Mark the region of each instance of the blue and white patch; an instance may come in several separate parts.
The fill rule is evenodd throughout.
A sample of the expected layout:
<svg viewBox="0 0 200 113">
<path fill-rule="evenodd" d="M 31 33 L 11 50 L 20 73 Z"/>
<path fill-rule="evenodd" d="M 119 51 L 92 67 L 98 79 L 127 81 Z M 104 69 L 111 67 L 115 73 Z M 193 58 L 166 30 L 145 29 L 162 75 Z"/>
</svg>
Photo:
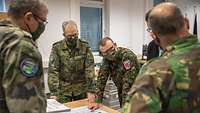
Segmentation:
<svg viewBox="0 0 200 113">
<path fill-rule="evenodd" d="M 39 68 L 37 63 L 36 63 L 31 59 L 25 59 L 21 61 L 20 65 L 20 69 L 23 75 L 27 77 L 32 77 L 36 76 L 37 73 Z"/>
</svg>

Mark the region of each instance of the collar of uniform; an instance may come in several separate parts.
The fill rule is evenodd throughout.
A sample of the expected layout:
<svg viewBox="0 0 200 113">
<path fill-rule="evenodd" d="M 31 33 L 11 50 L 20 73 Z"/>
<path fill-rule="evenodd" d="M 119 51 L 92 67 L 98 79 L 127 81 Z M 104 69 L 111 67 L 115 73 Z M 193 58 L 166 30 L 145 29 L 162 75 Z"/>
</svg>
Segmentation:
<svg viewBox="0 0 200 113">
<path fill-rule="evenodd" d="M 27 38 L 31 39 L 31 43 L 32 43 L 37 47 L 38 47 L 36 43 L 36 42 L 33 41 L 31 37 L 33 36 L 30 34 L 30 33 L 19 28 L 20 27 L 16 25 L 11 22 L 11 20 L 7 19 L 0 21 L 0 26 L 7 26 L 14 30 L 15 30 L 16 33 L 21 36 Z"/>
<path fill-rule="evenodd" d="M 18 27 L 12 23 L 9 19 L 5 19 L 0 21 L 0 26 L 5 26 L 14 27 Z"/>
<path fill-rule="evenodd" d="M 166 47 L 166 52 L 170 52 L 174 50 L 178 50 L 192 45 L 195 43 L 198 43 L 198 39 L 195 35 L 191 35 L 187 37 L 179 40 L 175 42 L 175 43 L 171 45 Z"/>
<path fill-rule="evenodd" d="M 62 49 L 69 49 L 69 47 L 67 45 L 65 37 L 62 42 L 62 47 L 61 45 Z M 76 42 L 77 44 L 76 45 L 76 49 L 79 49 L 80 47 L 80 39 L 78 38 Z"/>
<path fill-rule="evenodd" d="M 66 39 L 64 38 L 61 44 L 61 48 L 65 50 L 66 49 L 68 49 L 67 42 L 66 44 Z"/>
<path fill-rule="evenodd" d="M 16 25 L 11 22 L 11 20 L 7 19 L 2 20 L 0 22 L 0 26 L 6 26 L 10 27 L 14 29 L 18 29 L 25 37 L 32 37 L 32 35 L 30 33 L 19 28 L 20 27 Z"/>
<path fill-rule="evenodd" d="M 78 38 L 76 42 L 77 44 L 76 45 L 76 49 L 79 49 L 81 47 L 80 43 L 80 39 Z"/>
</svg>

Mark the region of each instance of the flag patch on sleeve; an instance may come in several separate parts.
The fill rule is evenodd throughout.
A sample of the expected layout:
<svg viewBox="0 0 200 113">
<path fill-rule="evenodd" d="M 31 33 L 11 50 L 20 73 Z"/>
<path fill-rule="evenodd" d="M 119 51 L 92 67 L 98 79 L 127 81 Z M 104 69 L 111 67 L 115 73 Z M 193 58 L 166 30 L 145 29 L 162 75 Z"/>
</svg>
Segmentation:
<svg viewBox="0 0 200 113">
<path fill-rule="evenodd" d="M 129 70 L 131 67 L 131 61 L 129 60 L 127 60 L 123 62 L 123 65 L 126 70 Z"/>
</svg>

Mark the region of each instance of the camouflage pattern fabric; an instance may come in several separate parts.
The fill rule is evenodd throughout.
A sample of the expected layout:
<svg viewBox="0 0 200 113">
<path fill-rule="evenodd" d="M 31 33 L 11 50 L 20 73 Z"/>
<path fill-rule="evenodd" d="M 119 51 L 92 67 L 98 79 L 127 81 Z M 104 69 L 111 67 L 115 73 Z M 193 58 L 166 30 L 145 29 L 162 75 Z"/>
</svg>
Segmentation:
<svg viewBox="0 0 200 113">
<path fill-rule="evenodd" d="M 53 44 L 53 45 L 50 57 L 49 66 L 48 77 L 49 75 L 48 81 L 52 97 L 52 95 L 57 96 L 59 102 L 68 102 L 69 98 L 66 97 L 75 97 L 81 95 L 85 95 L 84 99 L 85 97 L 86 99 L 86 92 L 94 92 L 93 82 L 94 74 L 94 59 L 89 46 L 88 43 L 82 40 L 78 39 L 75 48 L 71 49 L 70 48 L 67 43 L 65 38 L 62 40 Z"/>
<path fill-rule="evenodd" d="M 46 113 L 46 99 L 44 91 L 44 78 L 43 73 L 42 60 L 41 55 L 35 43 L 31 38 L 32 38 L 30 34 L 11 24 L 11 22 L 6 20 L 0 21 L 0 113 Z"/>
<path fill-rule="evenodd" d="M 134 84 L 131 89 L 122 113 L 200 113 L 200 45 L 196 36 L 191 36 L 186 39 L 179 40 L 174 45 L 168 46 L 165 52 L 160 58 L 152 60 L 143 66 Z"/>
<path fill-rule="evenodd" d="M 124 102 L 128 92 L 130 89 L 139 71 L 139 63 L 137 62 L 137 58 L 135 54 L 130 50 L 125 48 L 119 47 L 116 50 L 116 54 L 113 61 L 110 61 L 104 58 L 101 67 L 100 65 L 100 70 L 97 79 L 97 89 L 96 93 L 97 97 L 97 102 L 102 102 L 104 89 L 108 78 L 109 78 L 109 75 L 117 87 L 120 104 L 121 105 L 121 107 Z"/>
</svg>

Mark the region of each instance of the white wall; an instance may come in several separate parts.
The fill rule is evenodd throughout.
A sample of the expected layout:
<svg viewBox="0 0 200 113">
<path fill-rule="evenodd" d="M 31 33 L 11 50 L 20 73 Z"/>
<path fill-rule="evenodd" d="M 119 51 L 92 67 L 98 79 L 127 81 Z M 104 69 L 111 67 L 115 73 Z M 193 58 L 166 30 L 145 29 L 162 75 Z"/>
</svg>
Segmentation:
<svg viewBox="0 0 200 113">
<path fill-rule="evenodd" d="M 130 47 L 131 33 L 131 25 L 130 27 L 131 21 L 131 13 L 129 3 L 130 5 L 131 0 L 110 0 L 109 7 L 110 15 L 108 15 L 110 18 L 110 31 L 110 36 L 113 40 L 117 42 L 118 46 Z"/>
<path fill-rule="evenodd" d="M 126 47 L 131 49 L 137 54 L 142 54 L 142 45 L 149 42 L 149 40 L 152 40 L 146 34 L 144 21 L 144 17 L 147 10 L 151 8 L 153 4 L 152 0 L 109 0 L 109 4 L 108 8 L 109 14 L 109 30 L 110 36 L 113 40 L 117 42 L 118 46 L 121 46 Z"/>
<path fill-rule="evenodd" d="M 48 18 L 48 22 L 50 23 L 47 24 L 45 32 L 44 32 L 38 42 L 39 49 L 42 54 L 44 63 L 44 66 L 47 67 L 48 65 L 48 61 L 52 46 L 53 43 L 62 39 L 63 39 L 63 35 L 62 26 L 63 21 L 66 21 L 71 19 L 77 22 L 78 25 L 80 25 L 80 5 L 79 0 L 59 0 L 59 2 L 56 0 L 46 0 L 47 6 L 49 10 Z"/>
<path fill-rule="evenodd" d="M 138 54 L 142 54 L 142 45 L 146 43 L 147 39 L 144 34 L 146 33 L 145 28 L 146 28 L 145 25 L 144 16 L 145 18 L 146 9 L 145 11 L 146 7 L 145 0 L 131 0 L 130 8 L 131 14 L 131 24 L 128 26 L 131 26 L 131 36 L 130 41 L 131 43 L 130 48 L 132 48 L 134 52 L 137 52 Z"/>
<path fill-rule="evenodd" d="M 190 33 L 193 33 L 194 26 L 194 22 L 195 14 L 196 13 L 198 17 L 197 18 L 198 33 L 198 37 L 200 41 L 200 0 L 168 0 L 168 1 L 176 3 L 179 8 L 180 6 L 181 11 L 182 9 L 183 14 L 189 18 L 190 26 L 190 30 L 189 28 Z"/>
</svg>

